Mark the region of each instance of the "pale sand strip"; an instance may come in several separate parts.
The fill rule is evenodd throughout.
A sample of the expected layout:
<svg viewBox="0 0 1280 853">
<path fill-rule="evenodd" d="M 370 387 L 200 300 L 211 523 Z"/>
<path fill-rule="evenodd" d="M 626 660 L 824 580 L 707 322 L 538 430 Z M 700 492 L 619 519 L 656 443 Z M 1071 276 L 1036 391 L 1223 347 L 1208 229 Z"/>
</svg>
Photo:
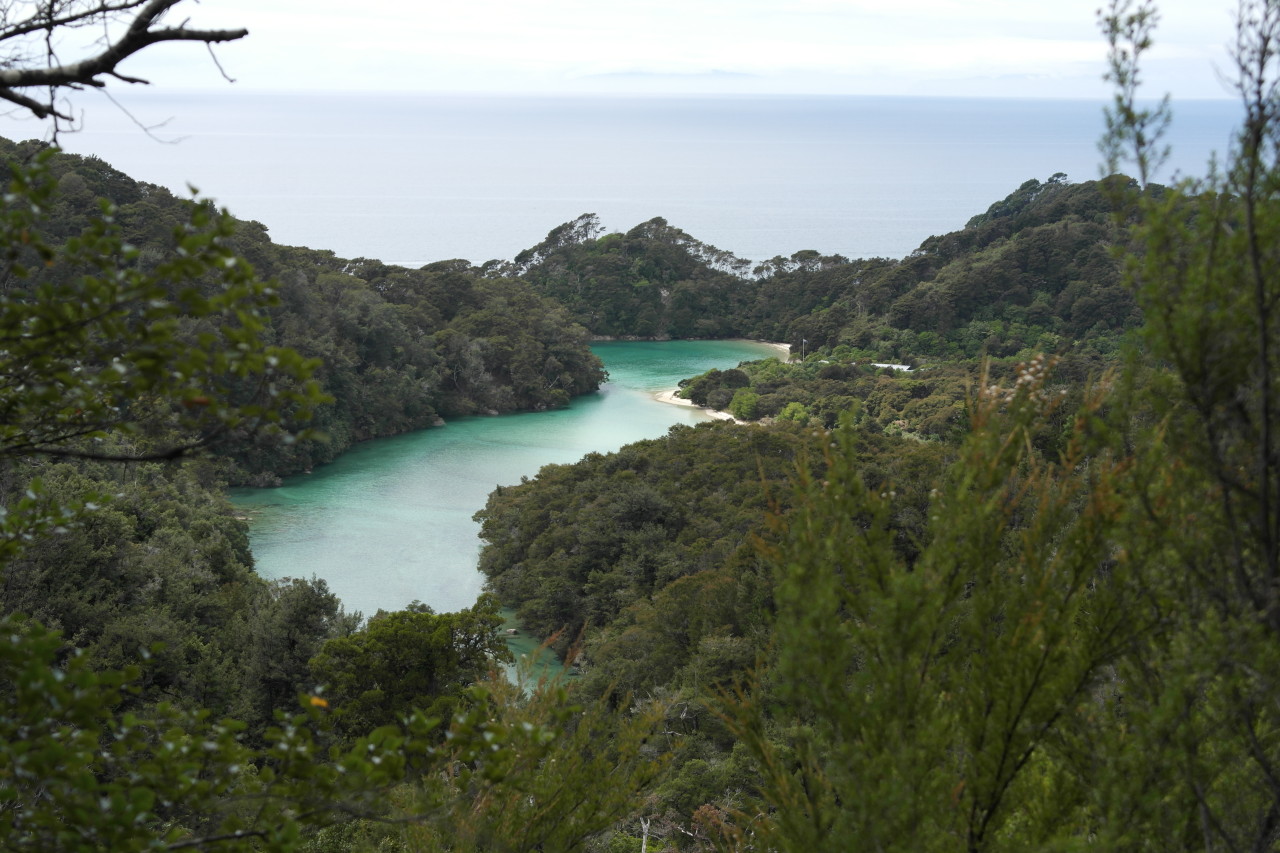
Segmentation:
<svg viewBox="0 0 1280 853">
<path fill-rule="evenodd" d="M 710 418 L 720 420 L 733 420 L 732 416 L 726 412 L 699 407 L 691 401 L 677 396 L 678 389 L 654 393 L 652 398 L 659 402 L 696 408 L 700 410 Z"/>
<path fill-rule="evenodd" d="M 779 356 L 783 361 L 787 361 L 791 356 L 791 349 L 790 344 L 764 341 L 756 341 L 756 343 L 764 344 L 773 348 L 779 351 Z"/>
<path fill-rule="evenodd" d="M 720 420 L 734 420 L 733 416 L 727 412 L 700 407 L 691 401 L 677 396 L 679 389 L 668 391 L 658 392 L 652 395 L 656 401 L 671 404 L 699 408 L 710 418 Z M 781 343 L 765 341 L 752 341 L 756 343 L 761 343 L 773 348 L 779 352 L 780 357 L 786 360 L 790 358 L 790 345 L 786 343 Z"/>
</svg>

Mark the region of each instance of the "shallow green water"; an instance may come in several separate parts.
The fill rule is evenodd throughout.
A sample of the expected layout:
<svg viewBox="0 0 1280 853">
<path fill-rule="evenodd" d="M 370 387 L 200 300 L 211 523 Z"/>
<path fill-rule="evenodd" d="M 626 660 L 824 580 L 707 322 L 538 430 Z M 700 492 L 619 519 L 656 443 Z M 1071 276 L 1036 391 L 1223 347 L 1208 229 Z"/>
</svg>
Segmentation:
<svg viewBox="0 0 1280 853">
<path fill-rule="evenodd" d="M 231 499 L 251 516 L 250 539 L 259 572 L 267 578 L 316 576 L 327 581 L 349 611 L 396 610 L 417 599 L 444 613 L 471 606 L 482 588 L 482 577 L 476 568 L 480 542 L 473 517 L 496 486 L 517 483 L 522 476 L 533 477 L 544 464 L 573 462 L 592 451 L 609 452 L 636 440 L 660 436 L 673 424 L 694 424 L 707 418 L 700 410 L 656 402 L 653 393 L 674 388 L 679 380 L 710 369 L 777 354 L 766 345 L 742 341 L 610 343 L 594 346 L 610 373 L 610 380 L 596 395 L 575 399 L 569 408 L 550 412 L 458 419 L 442 427 L 360 445 L 314 473 L 290 478 L 278 489 L 233 489 Z"/>
</svg>

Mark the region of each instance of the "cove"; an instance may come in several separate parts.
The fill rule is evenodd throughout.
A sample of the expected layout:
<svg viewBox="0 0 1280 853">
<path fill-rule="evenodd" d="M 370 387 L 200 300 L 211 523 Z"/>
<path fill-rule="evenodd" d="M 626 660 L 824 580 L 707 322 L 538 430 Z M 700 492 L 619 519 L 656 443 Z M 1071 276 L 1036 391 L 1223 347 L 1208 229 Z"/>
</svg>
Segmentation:
<svg viewBox="0 0 1280 853">
<path fill-rule="evenodd" d="M 568 408 L 554 411 L 456 419 L 441 427 L 363 443 L 313 473 L 289 478 L 277 489 L 231 489 L 231 501 L 249 517 L 250 543 L 260 575 L 270 578 L 315 576 L 324 580 L 348 610 L 371 615 L 379 609 L 398 610 L 417 599 L 444 613 L 472 606 L 481 590 L 483 578 L 476 568 L 481 542 L 472 515 L 482 507 L 493 488 L 533 476 L 546 464 L 575 462 L 588 452 L 610 452 L 634 441 L 661 436 L 674 424 L 695 424 L 710 417 L 699 409 L 657 402 L 652 395 L 701 372 L 780 354 L 769 344 L 745 341 L 674 341 L 670 342 L 609 342 L 592 345 L 611 376 L 597 393 L 575 399 Z"/>
</svg>

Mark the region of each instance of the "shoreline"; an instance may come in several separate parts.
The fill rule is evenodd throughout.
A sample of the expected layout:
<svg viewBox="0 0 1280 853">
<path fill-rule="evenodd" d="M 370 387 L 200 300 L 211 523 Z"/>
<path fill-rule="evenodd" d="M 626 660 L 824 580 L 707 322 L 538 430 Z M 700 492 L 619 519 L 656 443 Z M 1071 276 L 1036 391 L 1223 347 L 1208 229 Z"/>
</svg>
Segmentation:
<svg viewBox="0 0 1280 853">
<path fill-rule="evenodd" d="M 758 343 L 766 345 L 773 348 L 778 351 L 783 361 L 790 361 L 792 357 L 791 348 L 790 344 L 767 341 L 753 341 L 753 343 Z"/>
<path fill-rule="evenodd" d="M 757 339 L 737 338 L 686 338 L 619 336 L 589 335 L 590 343 L 606 343 L 622 341 L 635 342 L 709 341 L 745 342 L 762 345 L 776 350 L 785 361 L 790 361 L 793 357 L 790 344 Z"/>
<path fill-rule="evenodd" d="M 712 419 L 733 421 L 734 417 L 727 412 L 699 406 L 691 401 L 677 396 L 679 389 L 653 392 L 652 397 L 656 402 L 693 408 L 701 411 Z"/>
<path fill-rule="evenodd" d="M 694 408 L 700 410 L 710 418 L 716 420 L 735 421 L 734 417 L 730 413 L 705 407 L 699 406 L 691 401 L 677 396 L 679 388 L 652 393 L 652 398 L 657 402 Z M 765 345 L 774 349 L 780 353 L 780 357 L 785 361 L 789 361 L 791 356 L 789 344 L 769 341 L 762 341 L 755 340 L 751 342 Z"/>
</svg>

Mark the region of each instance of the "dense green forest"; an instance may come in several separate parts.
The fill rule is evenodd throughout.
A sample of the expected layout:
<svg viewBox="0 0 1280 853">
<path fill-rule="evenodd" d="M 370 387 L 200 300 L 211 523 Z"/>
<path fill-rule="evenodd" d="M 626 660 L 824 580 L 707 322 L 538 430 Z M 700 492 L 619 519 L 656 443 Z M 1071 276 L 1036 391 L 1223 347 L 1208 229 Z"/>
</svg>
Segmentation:
<svg viewBox="0 0 1280 853">
<path fill-rule="evenodd" d="M 416 270 L 390 267 L 368 259 L 344 260 L 324 251 L 273 244 L 263 224 L 229 219 L 225 246 L 250 263 L 258 276 L 272 283 L 273 303 L 265 312 L 264 339 L 315 361 L 312 375 L 327 399 L 315 406 L 308 423 L 322 440 L 284 444 L 260 434 L 255 442 L 227 441 L 219 450 L 231 482 L 266 484 L 331 460 L 354 442 L 429 427 L 444 417 L 562 407 L 574 396 L 595 391 L 604 377 L 599 361 L 588 349 L 588 335 L 557 303 L 539 296 L 519 280 L 478 276 L 465 262 L 444 261 Z M 160 187 L 135 181 L 97 159 L 59 153 L 43 166 L 58 189 L 40 225 L 50 241 L 64 241 L 82 232 L 99 214 L 103 199 L 113 205 L 112 219 L 121 240 L 131 248 L 130 264 L 141 270 L 153 268 L 173 247 L 172 232 L 185 224 L 189 202 Z M 0 141 L 0 163 L 8 174 L 41 151 L 41 143 Z"/>
<path fill-rule="evenodd" d="M 1124 287 L 1114 255 L 1108 249 L 1117 235 L 1103 183 L 1072 183 L 1059 173 L 1042 182 L 1033 178 L 953 234 L 931 237 L 906 259 L 848 259 L 807 250 L 754 267 L 702 243 L 658 218 L 624 233 L 604 234 L 591 213 L 553 229 L 544 241 L 509 264 L 488 267 L 490 274 L 517 275 L 566 306 L 577 321 L 598 335 L 664 338 L 740 337 L 789 342 L 799 352 L 803 340 L 813 349 L 844 347 L 865 360 L 882 362 L 1008 356 L 1060 350 L 1111 352 L 1120 333 L 1137 325 L 1140 318 L 1132 293 Z"/>
<path fill-rule="evenodd" d="M 504 265 L 446 261 L 414 271 L 271 243 L 264 228 L 37 143 L 0 143 L 5 190 L 0 216 L 0 835 L 9 850 L 599 851 L 680 850 L 1267 850 L 1280 848 L 1280 396 L 1275 369 L 1280 256 L 1273 78 L 1280 14 L 1271 2 L 1246 3 L 1234 59 L 1246 118 L 1231 159 L 1203 181 L 1164 188 L 1149 182 L 1169 106 L 1138 101 L 1138 72 L 1156 22 L 1153 6 L 1116 0 L 1104 18 L 1113 84 L 1106 181 L 1030 180 L 953 234 L 932 237 L 907 259 L 848 259 L 804 251 L 751 268 L 658 219 L 609 235 L 587 214 Z M 480 514 L 489 591 L 470 610 L 442 615 L 417 602 L 396 613 L 348 614 L 320 580 L 264 581 L 255 575 L 245 527 L 221 496 L 229 482 L 263 482 L 325 462 L 357 440 L 433 425 L 441 416 L 557 407 L 602 381 L 589 337 L 753 337 L 789 341 L 797 354 L 688 378 L 681 393 L 742 420 L 683 428 L 495 490 Z M 506 681 L 500 605 L 574 665 L 575 677 L 555 684 Z"/>
</svg>

